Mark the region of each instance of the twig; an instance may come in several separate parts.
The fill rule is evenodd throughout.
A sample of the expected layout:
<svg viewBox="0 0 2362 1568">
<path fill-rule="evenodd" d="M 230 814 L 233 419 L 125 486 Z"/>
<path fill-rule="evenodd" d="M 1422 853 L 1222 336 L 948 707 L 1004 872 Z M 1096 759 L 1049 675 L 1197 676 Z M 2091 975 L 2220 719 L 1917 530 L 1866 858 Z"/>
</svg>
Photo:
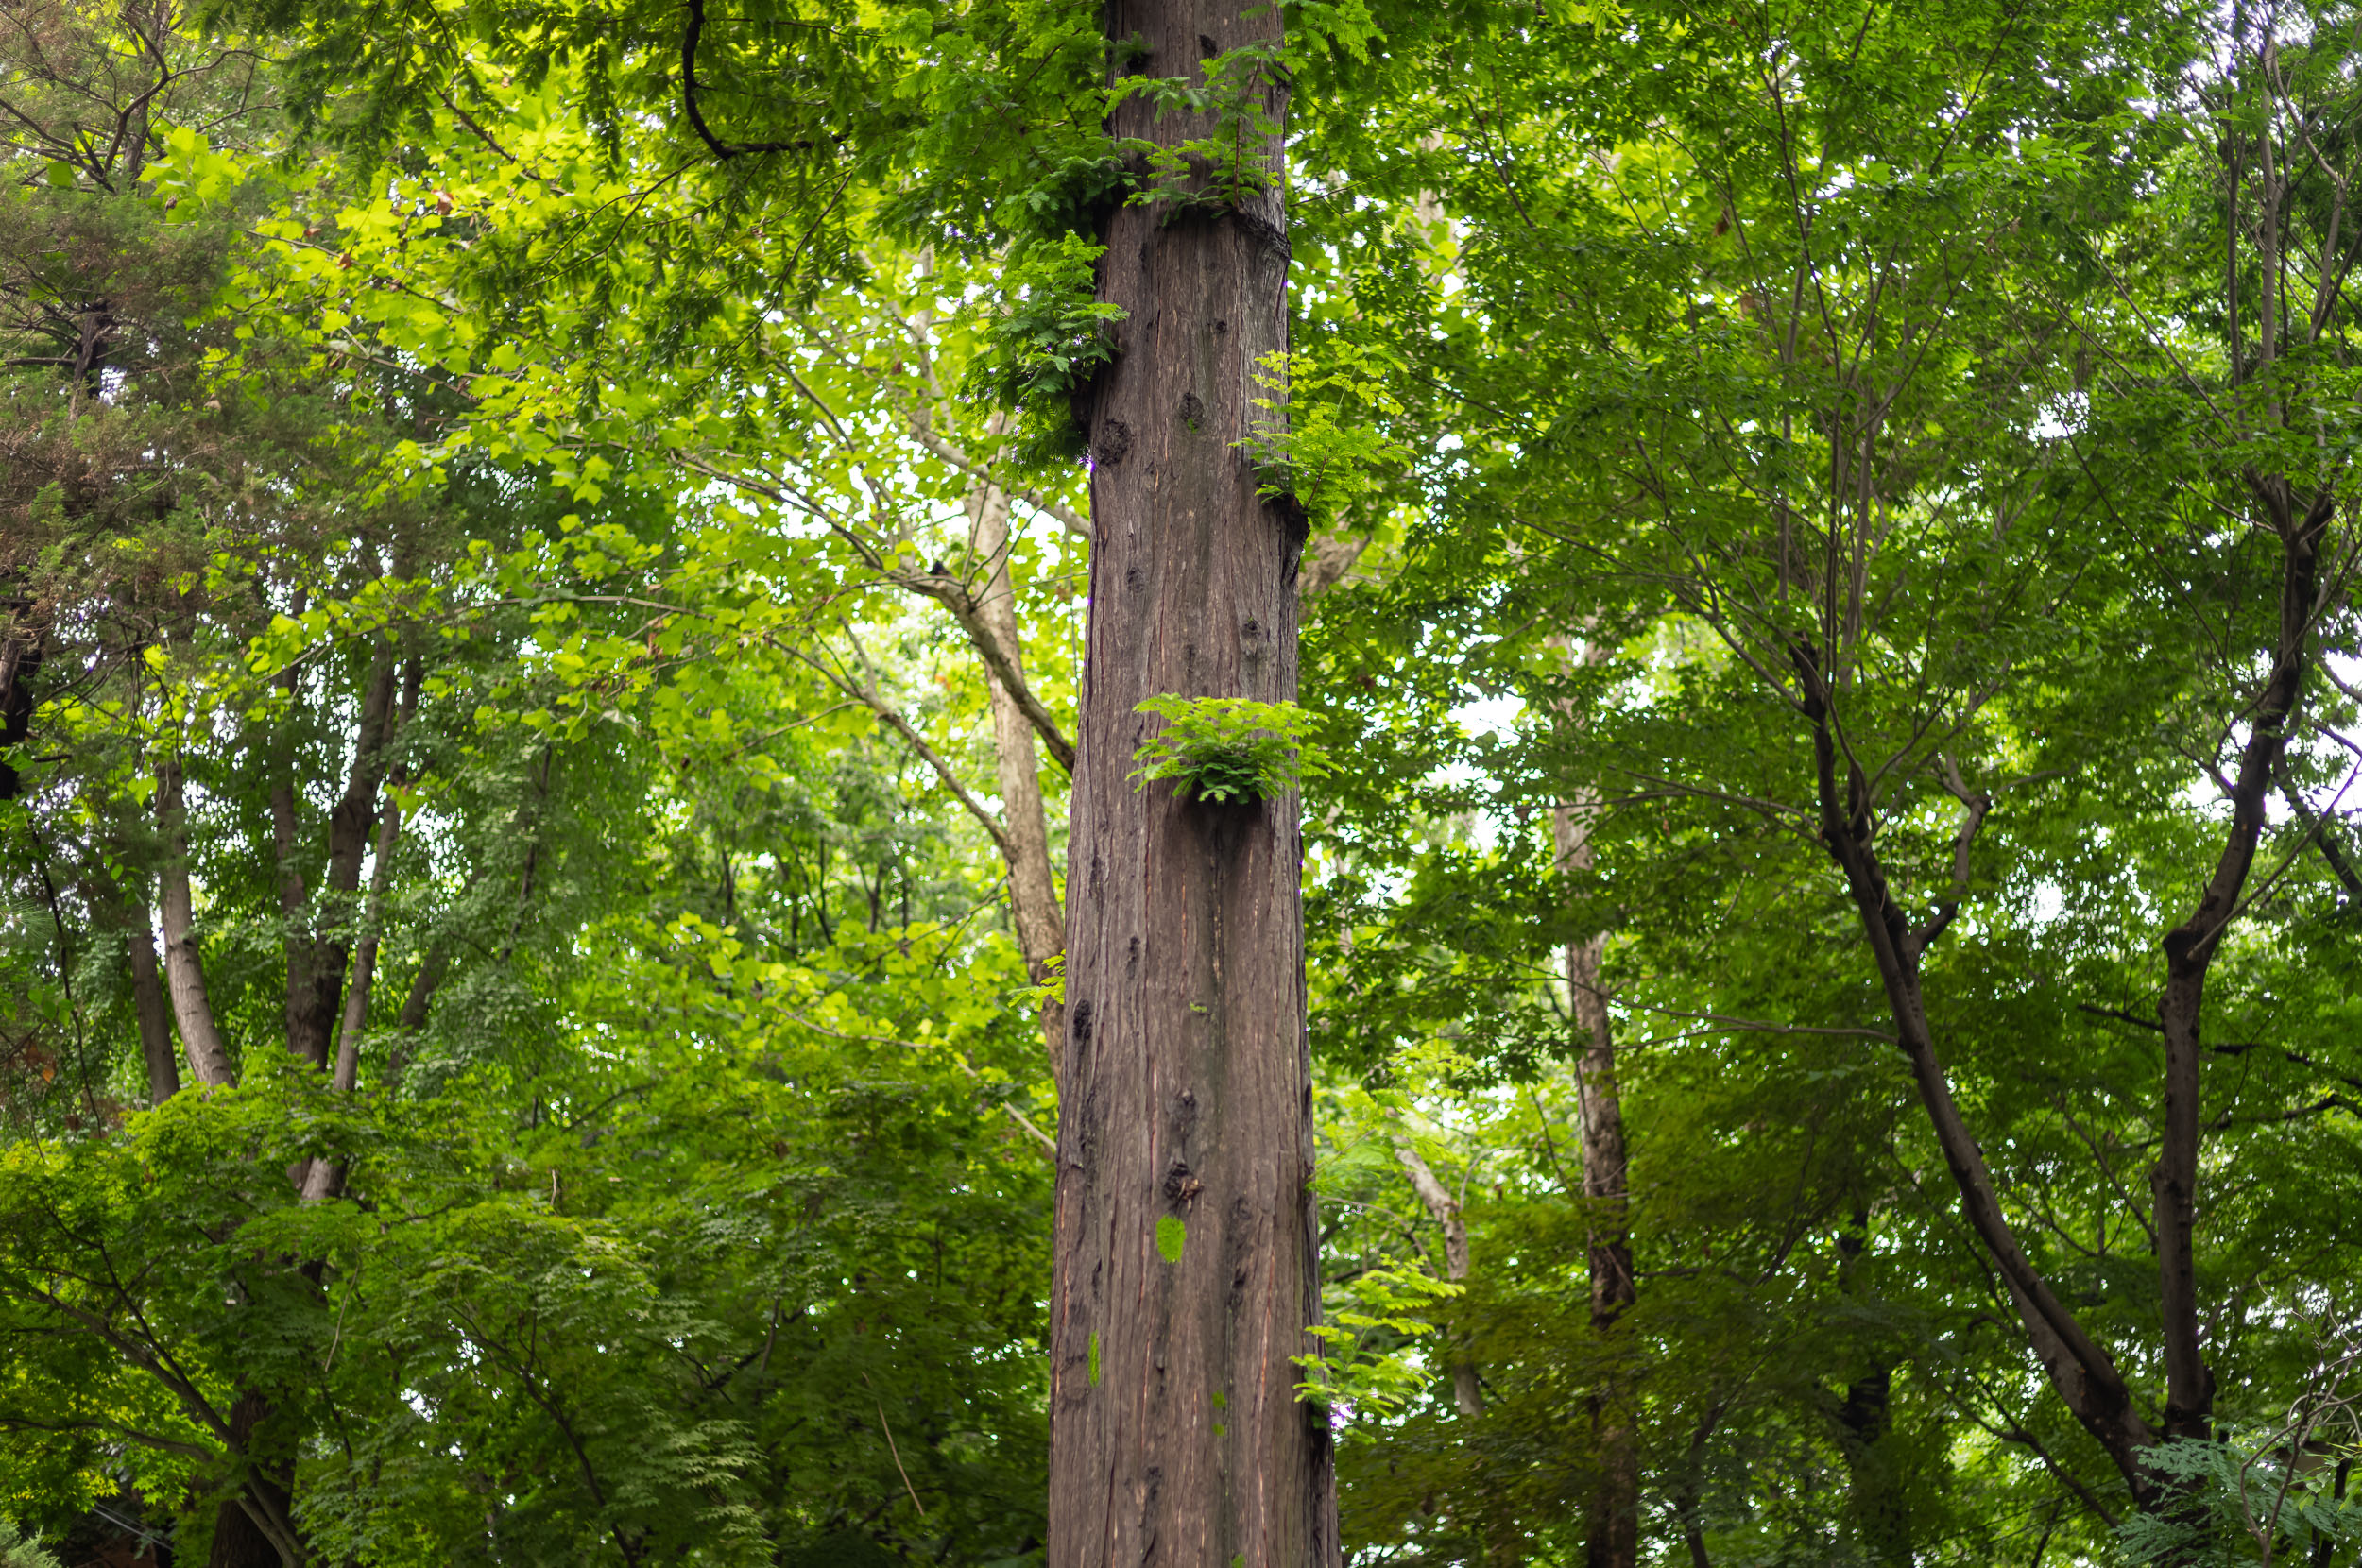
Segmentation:
<svg viewBox="0 0 2362 1568">
<path fill-rule="evenodd" d="M 876 1398 L 874 1389 L 865 1372 L 862 1376 L 865 1387 L 872 1387 L 874 1407 L 877 1412 L 895 1464 L 916 1510 L 921 1518 L 925 1518 L 925 1510 L 899 1456 L 899 1450 L 882 1409 L 881 1402 Z"/>
</svg>

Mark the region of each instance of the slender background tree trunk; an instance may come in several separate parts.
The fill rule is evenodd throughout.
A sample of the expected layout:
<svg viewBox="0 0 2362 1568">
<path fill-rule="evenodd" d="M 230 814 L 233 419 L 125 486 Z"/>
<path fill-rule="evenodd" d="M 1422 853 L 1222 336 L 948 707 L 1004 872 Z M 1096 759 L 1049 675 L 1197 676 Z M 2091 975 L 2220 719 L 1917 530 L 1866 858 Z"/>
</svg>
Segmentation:
<svg viewBox="0 0 2362 1568">
<path fill-rule="evenodd" d="M 1246 142 L 1272 186 L 1227 200 L 1207 195 L 1123 206 L 1110 221 L 1100 298 L 1122 308 L 1119 358 L 1093 391 L 1087 412 L 1095 540 L 1069 881 L 1068 1048 L 1062 1066 L 1053 1329 L 1050 1568 L 1324 1568 L 1339 1562 L 1331 1452 L 1323 1412 L 1295 1395 L 1319 1304 L 1301 922 L 1299 803 L 1293 796 L 1228 806 L 1180 800 L 1170 782 L 1137 793 L 1126 778 L 1150 722 L 1135 706 L 1156 693 L 1290 700 L 1296 681 L 1294 575 L 1304 531 L 1300 511 L 1262 499 L 1244 439 L 1271 417 L 1255 408 L 1261 360 L 1286 349 L 1286 251 L 1275 133 Z M 1119 69 L 1196 80 L 1202 60 L 1278 35 L 1277 9 L 1231 0 L 1115 0 L 1104 13 Z M 1212 131 L 1212 117 L 1160 116 L 1135 95 L 1112 118 L 1114 134 L 1172 143 Z M 1275 123 L 1284 106 L 1278 87 L 1258 90 Z"/>
<path fill-rule="evenodd" d="M 1595 1333 L 1605 1335 L 1636 1298 L 1627 1200 L 1627 1157 L 1612 1023 L 1600 973 L 1607 935 L 1596 932 L 1566 945 L 1564 962 L 1576 1048 L 1578 1102 L 1591 1322 Z M 1628 1390 L 1610 1384 L 1595 1389 L 1587 1402 L 1600 1470 L 1588 1514 L 1587 1568 L 1634 1568 L 1638 1560 L 1639 1469 Z M 1559 875 L 1569 879 L 1590 873 L 1597 860 L 1591 834 L 1598 810 L 1596 794 L 1585 786 L 1551 812 L 1553 845 Z M 1604 645 L 1588 637 L 1578 645 L 1573 639 L 1554 639 L 1581 665 L 1597 665 L 1607 656 Z M 1570 709 L 1561 708 L 1562 723 L 1571 718 Z"/>
<path fill-rule="evenodd" d="M 189 875 L 182 764 L 179 756 L 168 756 L 157 762 L 157 810 L 163 857 L 160 877 L 160 907 L 169 997 L 192 1073 L 201 1084 L 227 1085 L 235 1082 L 227 1048 L 211 1009 L 198 943 L 194 928 L 193 900 Z"/>
<path fill-rule="evenodd" d="M 165 1000 L 154 946 L 154 933 L 143 900 L 127 929 L 126 936 L 137 1020 L 148 1080 L 151 1105 L 159 1105 L 179 1092 L 180 1084 L 168 1006 Z"/>
<path fill-rule="evenodd" d="M 1065 949 L 1066 933 L 1052 859 L 1032 722 L 1009 688 L 987 664 L 985 672 L 995 735 L 996 775 L 1001 803 L 1014 929 L 1031 979 L 1039 985 Z M 976 611 L 1021 674 L 1021 642 L 1009 568 L 1009 495 L 987 481 L 970 491 L 971 550 L 975 562 L 988 567 L 988 575 L 976 600 Z M 1041 1020 L 1054 1077 L 1065 1031 L 1065 1009 L 1052 1001 L 1044 1005 Z M 992 434 L 1001 434 L 1001 420 L 996 416 Z"/>
<path fill-rule="evenodd" d="M 1577 1072 L 1583 1197 L 1589 1211 L 1587 1261 L 1592 1328 L 1604 1335 L 1636 1298 L 1627 1204 L 1627 1161 L 1611 1021 L 1600 974 L 1606 936 L 1597 933 L 1566 946 L 1565 963 L 1579 1057 Z M 1610 1387 L 1593 1392 L 1590 1412 L 1600 1470 L 1589 1525 L 1587 1568 L 1632 1568 L 1638 1562 L 1638 1467 L 1627 1390 Z M 1587 873 L 1595 861 L 1589 834 L 1596 807 L 1585 799 L 1555 809 L 1551 823 L 1561 874 Z M 1585 651 L 1585 662 L 1597 660 L 1598 651 Z"/>
<path fill-rule="evenodd" d="M 1443 1233 L 1446 1279 L 1455 1284 L 1464 1283 L 1470 1272 L 1471 1257 L 1467 1229 L 1461 1203 L 1440 1181 L 1407 1136 L 1396 1139 L 1396 1155 L 1408 1173 L 1417 1194 Z M 1481 1377 L 1465 1328 L 1455 1327 L 1450 1338 L 1450 1368 L 1456 1410 L 1463 1416 L 1472 1418 L 1483 1413 Z"/>
</svg>

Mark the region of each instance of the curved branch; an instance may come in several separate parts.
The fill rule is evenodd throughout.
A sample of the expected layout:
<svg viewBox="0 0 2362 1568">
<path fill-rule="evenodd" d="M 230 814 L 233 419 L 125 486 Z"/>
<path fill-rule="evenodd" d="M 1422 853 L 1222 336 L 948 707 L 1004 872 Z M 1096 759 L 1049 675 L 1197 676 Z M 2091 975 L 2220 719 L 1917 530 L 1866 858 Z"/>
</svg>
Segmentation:
<svg viewBox="0 0 2362 1568">
<path fill-rule="evenodd" d="M 974 648 L 1034 728 L 1052 757 L 1067 774 L 1073 775 L 1077 751 L 1026 681 L 1020 669 L 984 617 L 973 596 L 958 581 L 947 575 L 904 579 L 902 587 L 940 602 L 965 632 Z"/>
<path fill-rule="evenodd" d="M 711 131 L 697 104 L 696 50 L 705 22 L 704 0 L 688 0 L 688 14 L 682 47 L 682 83 L 684 111 L 693 128 L 719 161 L 738 155 L 809 150 L 814 144 L 809 138 L 793 141 L 756 143 L 724 143 Z"/>
<path fill-rule="evenodd" d="M 989 483 L 1028 504 L 1031 508 L 1057 521 L 1067 532 L 1087 540 L 1093 537 L 1088 520 L 1070 507 L 1044 494 L 1015 486 L 913 418 L 909 422 L 912 437 L 918 445 L 970 477 Z"/>
</svg>

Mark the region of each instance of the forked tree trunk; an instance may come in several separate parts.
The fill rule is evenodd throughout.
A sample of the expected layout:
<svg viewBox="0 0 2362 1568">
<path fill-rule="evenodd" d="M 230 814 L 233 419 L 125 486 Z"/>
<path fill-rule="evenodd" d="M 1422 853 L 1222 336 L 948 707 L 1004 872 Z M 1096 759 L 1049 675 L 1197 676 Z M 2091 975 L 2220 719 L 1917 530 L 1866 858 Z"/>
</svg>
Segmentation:
<svg viewBox="0 0 2362 1568">
<path fill-rule="evenodd" d="M 236 1495 L 218 1504 L 207 1568 L 299 1568 L 307 1556 L 293 1526 L 291 1502 L 292 1458 L 256 1457 Z M 233 1453 L 254 1457 L 274 1412 L 268 1401 L 258 1392 L 243 1391 L 231 1407 L 228 1422 Z"/>
<path fill-rule="evenodd" d="M 1286 348 L 1286 251 L 1275 135 L 1259 129 L 1245 142 L 1271 189 L 1124 206 L 1111 220 L 1099 294 L 1121 309 L 1120 356 L 1094 389 L 1087 412 L 1095 539 L 1069 880 L 1070 922 L 1053 1269 L 1049 1568 L 1326 1568 L 1339 1562 L 1331 1453 L 1322 1412 L 1295 1396 L 1319 1306 L 1301 925 L 1299 803 L 1294 796 L 1224 806 L 1181 800 L 1170 782 L 1136 792 L 1126 778 L 1150 722 L 1134 708 L 1153 694 L 1292 699 L 1297 678 L 1293 576 L 1304 528 L 1296 510 L 1263 499 L 1243 440 L 1272 417 L 1254 407 L 1260 360 Z M 1205 58 L 1279 36 L 1276 9 L 1249 0 L 1112 0 L 1104 14 L 1121 69 L 1195 80 Z M 1213 131 L 1212 116 L 1160 115 L 1136 95 L 1112 117 L 1114 134 L 1172 144 Z M 1274 122 L 1285 107 L 1279 88 L 1258 89 Z"/>
<path fill-rule="evenodd" d="M 371 828 L 380 815 L 378 800 L 395 713 L 396 664 L 392 644 L 382 642 L 375 652 L 361 695 L 352 762 L 346 790 L 330 814 L 322 884 L 316 894 L 307 888 L 302 870 L 305 855 L 292 753 L 281 761 L 282 772 L 271 792 L 287 970 L 286 1015 L 288 1049 L 317 1066 L 326 1069 L 342 1005 L 350 957 L 348 928 Z M 298 675 L 291 670 L 284 679 L 292 696 Z"/>
</svg>

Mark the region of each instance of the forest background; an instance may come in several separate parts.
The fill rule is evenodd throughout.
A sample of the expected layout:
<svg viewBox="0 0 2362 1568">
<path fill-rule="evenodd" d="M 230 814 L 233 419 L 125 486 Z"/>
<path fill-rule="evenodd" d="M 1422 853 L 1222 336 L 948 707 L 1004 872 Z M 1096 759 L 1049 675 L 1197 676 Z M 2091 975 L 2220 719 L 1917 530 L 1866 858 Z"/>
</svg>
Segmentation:
<svg viewBox="0 0 2362 1568">
<path fill-rule="evenodd" d="M 1093 287 L 1110 213 L 1155 190 L 1155 153 L 1106 129 L 1136 94 L 1204 115 L 1203 167 L 1254 119 L 1247 85 L 1286 82 L 1289 349 L 1266 367 L 1289 424 L 1242 454 L 1300 508 L 1306 908 L 1326 1361 L 1304 1375 L 1335 1437 L 1345 1554 L 1354 1563 L 1833 1564 L 2353 1560 L 2362 1174 L 2353 323 L 2362 10 L 2003 3 L 1288 3 L 1285 39 L 1149 76 L 1082 5 L 596 1 L 238 8 L 11 0 L 0 10 L 0 1511 L 68 1560 L 1023 1564 L 1042 1561 L 1067 806 L 1093 534 L 1077 400 L 1131 338 Z"/>
</svg>

